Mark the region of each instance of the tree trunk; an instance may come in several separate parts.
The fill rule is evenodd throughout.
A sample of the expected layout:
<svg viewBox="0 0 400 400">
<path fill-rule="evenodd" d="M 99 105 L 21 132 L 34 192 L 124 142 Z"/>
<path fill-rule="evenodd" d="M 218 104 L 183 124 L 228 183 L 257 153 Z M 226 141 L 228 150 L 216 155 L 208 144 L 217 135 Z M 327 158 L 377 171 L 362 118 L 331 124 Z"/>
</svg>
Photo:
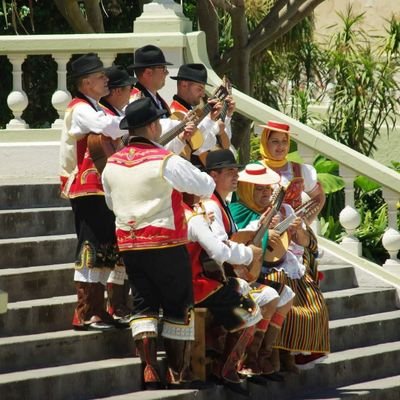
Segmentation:
<svg viewBox="0 0 400 400">
<path fill-rule="evenodd" d="M 74 32 L 75 33 L 94 33 L 96 32 L 94 28 L 85 18 L 82 14 L 80 7 L 77 0 L 53 0 L 56 6 L 62 15 L 66 20 Z M 97 4 L 97 5 L 99 9 L 99 5 Z"/>
<path fill-rule="evenodd" d="M 219 45 L 218 40 L 219 36 L 218 15 L 215 6 L 208 0 L 199 0 L 197 3 L 197 13 L 199 24 L 199 28 L 206 33 L 206 42 L 207 52 L 211 65 L 214 65 L 219 59 Z"/>
<path fill-rule="evenodd" d="M 249 34 L 245 12 L 245 6 L 244 1 L 236 1 L 234 6 L 228 10 L 232 21 L 232 36 L 234 41 L 231 66 L 232 76 L 237 88 L 244 93 L 251 94 L 250 71 L 250 51 L 248 48 L 248 38 Z M 246 164 L 249 160 L 250 154 L 250 127 L 251 121 L 246 117 L 236 114 L 232 125 L 233 131 L 233 136 L 232 141 L 234 146 L 239 149 L 240 161 Z"/>
<path fill-rule="evenodd" d="M 103 17 L 102 12 L 100 6 L 100 0 L 84 0 L 85 8 L 87 16 L 88 21 L 91 26 L 96 33 L 104 33 Z"/>
</svg>

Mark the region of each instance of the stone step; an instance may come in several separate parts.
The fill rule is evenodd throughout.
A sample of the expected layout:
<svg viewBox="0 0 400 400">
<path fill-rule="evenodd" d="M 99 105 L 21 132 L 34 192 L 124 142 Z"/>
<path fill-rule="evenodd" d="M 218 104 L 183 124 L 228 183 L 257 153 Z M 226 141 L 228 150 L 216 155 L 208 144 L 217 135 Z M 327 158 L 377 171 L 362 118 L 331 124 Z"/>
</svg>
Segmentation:
<svg viewBox="0 0 400 400">
<path fill-rule="evenodd" d="M 0 225 L 2 228 L 0 231 L 0 239 L 41 236 L 65 234 L 75 233 L 73 212 L 70 207 L 52 207 L 50 208 L 37 208 L 17 210 L 0 210 Z"/>
<path fill-rule="evenodd" d="M 350 289 L 358 286 L 357 283 L 355 274 L 354 267 L 348 264 L 323 264 L 318 266 L 318 270 L 323 273 L 323 278 L 320 282 L 320 286 L 322 291 L 324 292 L 347 289 Z"/>
<path fill-rule="evenodd" d="M 0 316 L 0 336 L 11 336 L 50 331 L 65 330 L 69 329 L 73 312 L 76 302 L 76 294 L 61 296 L 49 298 L 35 299 L 8 303 L 8 313 Z M 328 292 L 324 294 L 327 304 L 331 321 L 345 318 L 349 318 L 389 311 L 396 311 L 396 290 L 388 288 L 374 289 L 360 288 L 348 289 L 348 290 Z"/>
<path fill-rule="evenodd" d="M 60 198 L 60 186 L 57 182 L 51 184 L 34 184 L 12 185 L 0 185 L 0 209 L 21 209 L 26 208 L 49 207 L 68 206 L 69 204 L 68 200 Z"/>
<path fill-rule="evenodd" d="M 329 311 L 329 319 L 332 320 L 355 317 L 370 314 L 376 314 L 381 312 L 392 311 L 396 310 L 396 289 L 386 287 L 359 287 L 351 289 L 333 291 L 324 293 L 324 297 L 326 301 Z"/>
<path fill-rule="evenodd" d="M 73 312 L 76 305 L 76 295 L 69 295 L 42 299 L 38 299 L 9 303 L 7 313 L 0 315 L 0 337 L 14 336 L 66 330 L 70 329 L 72 320 Z"/>
<path fill-rule="evenodd" d="M 161 397 L 153 397 L 150 392 L 146 392 L 146 397 L 142 397 L 143 393 L 139 393 L 140 385 L 140 361 L 136 358 L 127 358 L 111 359 L 39 369 L 8 373 L 0 375 L 0 392 L 6 394 L 1 399 L 41 399 L 46 398 L 79 399 L 88 399 L 109 397 L 136 392 L 137 398 L 157 399 Z M 275 398 L 285 400 L 319 387 L 339 387 L 352 385 L 356 382 L 375 381 L 391 376 L 400 374 L 400 366 L 397 361 L 400 356 L 400 342 L 393 342 L 365 348 L 359 348 L 331 354 L 328 359 L 318 365 L 312 370 L 304 371 L 300 377 L 286 374 L 284 383 L 269 382 L 266 386 L 248 384 L 251 394 L 251 399 Z M 232 395 L 227 396 L 220 388 L 208 392 L 208 398 L 219 399 L 235 399 Z M 191 399 L 196 394 L 189 392 L 179 399 Z M 85 385 L 88 381 L 97 383 L 94 385 Z M 157 392 L 156 396 L 162 394 Z"/>
<path fill-rule="evenodd" d="M 73 282 L 74 271 L 72 262 L 65 264 L 60 264 L 20 268 L 0 269 L 0 287 L 8 293 L 10 302 L 14 302 L 35 299 L 45 298 L 57 296 L 70 295 L 75 292 L 74 281 Z"/>
<path fill-rule="evenodd" d="M 400 374 L 400 342 L 384 343 L 368 347 L 362 347 L 343 351 L 330 354 L 328 358 L 320 363 L 310 370 L 302 371 L 300 375 L 285 374 L 285 383 L 270 382 L 265 386 L 249 384 L 251 391 L 251 399 L 258 400 L 265 400 L 265 398 L 277 399 L 281 400 L 304 399 L 303 394 L 323 388 L 332 388 L 352 385 L 356 382 L 363 382 L 374 381 Z"/>
<path fill-rule="evenodd" d="M 74 293 L 73 272 L 73 263 L 65 263 L 67 264 L 45 265 L 41 266 L 0 269 L 0 287 L 8 293 L 10 302 L 20 301 L 38 298 L 43 298 L 70 294 Z M 349 279 L 352 275 L 352 267 L 346 266 L 338 266 L 332 267 L 330 266 L 322 269 L 325 277 L 321 284 L 322 291 L 337 290 L 341 284 L 348 287 Z M 332 278 L 336 273 L 337 279 Z"/>
<path fill-rule="evenodd" d="M 0 373 L 7 373 L 22 370 L 42 368 L 100 360 L 105 358 L 126 357 L 134 355 L 134 344 L 130 329 L 106 332 L 84 331 L 77 331 L 71 330 L 52 332 L 48 332 L 31 335 L 0 338 Z"/>
<path fill-rule="evenodd" d="M 222 386 L 220 386 L 213 390 L 202 391 L 192 390 L 167 390 L 149 391 L 145 391 L 130 393 L 114 396 L 103 398 L 100 399 L 104 400 L 159 400 L 163 399 L 184 400 L 200 400 L 219 399 L 221 400 L 226 398 L 225 392 Z M 234 399 L 234 397 L 230 395 L 229 399 Z M 241 399 L 245 399 L 242 396 Z"/>
<path fill-rule="evenodd" d="M 400 375 L 396 375 L 380 379 L 358 383 L 346 386 L 333 388 L 307 395 L 297 397 L 292 400 L 339 400 L 343 399 L 350 400 L 400 400 Z"/>
<path fill-rule="evenodd" d="M 0 268 L 14 268 L 41 265 L 73 262 L 76 248 L 76 234 L 66 234 L 64 235 L 40 236 L 35 237 L 4 239 L 0 239 Z"/>
<path fill-rule="evenodd" d="M 27 399 L 31 400 L 58 399 L 68 400 L 89 399 L 137 391 L 141 390 L 141 364 L 138 358 L 128 357 L 130 358 L 112 358 L 68 365 L 0 374 L 0 391 L 2 400 L 12 400 Z"/>
<path fill-rule="evenodd" d="M 398 341 L 400 340 L 400 310 L 396 310 L 388 312 L 376 314 L 366 315 L 359 317 L 342 319 L 330 321 L 329 325 L 330 329 L 330 335 L 331 351 L 336 352 L 351 348 L 371 346 L 380 343 Z"/>
</svg>

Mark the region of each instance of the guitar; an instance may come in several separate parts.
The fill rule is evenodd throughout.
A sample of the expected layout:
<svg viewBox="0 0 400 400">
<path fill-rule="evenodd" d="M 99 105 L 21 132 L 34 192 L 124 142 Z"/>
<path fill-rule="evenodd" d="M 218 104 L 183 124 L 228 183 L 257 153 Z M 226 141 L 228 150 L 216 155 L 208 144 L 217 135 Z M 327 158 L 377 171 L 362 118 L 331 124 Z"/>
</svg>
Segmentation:
<svg viewBox="0 0 400 400">
<path fill-rule="evenodd" d="M 319 205 L 317 201 L 313 199 L 311 199 L 305 203 L 301 206 L 296 209 L 295 212 L 286 217 L 286 218 L 272 229 L 276 230 L 279 233 L 280 237 L 279 243 L 272 245 L 267 246 L 268 251 L 265 253 L 264 260 L 269 266 L 277 265 L 281 262 L 287 251 L 290 243 L 290 236 L 287 231 L 293 222 L 297 217 L 306 217 L 311 214 L 315 212 Z"/>
<path fill-rule="evenodd" d="M 271 200 L 272 206 L 265 212 L 264 212 L 260 218 L 260 227 L 255 231 L 240 231 L 233 234 L 230 240 L 248 245 L 252 244 L 258 247 L 262 247 L 262 240 L 266 232 L 269 228 L 269 226 L 273 217 L 279 210 L 282 204 L 287 189 L 290 184 L 287 187 L 280 186 L 272 193 Z M 263 260 L 259 259 L 260 260 L 254 260 L 249 266 L 241 265 L 233 265 L 232 267 L 234 272 L 237 276 L 249 282 L 257 280 L 260 274 Z"/>
<path fill-rule="evenodd" d="M 107 162 L 108 157 L 117 152 L 127 145 L 129 138 L 129 133 L 121 137 L 122 138 L 113 139 L 110 137 L 101 134 L 89 133 L 87 140 L 87 144 L 89 151 L 91 157 L 98 172 L 101 174 L 104 169 Z"/>
<path fill-rule="evenodd" d="M 225 130 L 224 131 L 219 133 L 216 137 L 217 143 L 217 147 L 221 149 L 229 149 L 231 143 L 229 138 Z M 224 100 L 219 119 L 223 122 L 225 122 L 225 121 L 229 107 L 229 102 L 225 100 Z M 225 76 L 224 76 L 222 80 L 225 87 L 227 89 L 228 95 L 232 95 L 232 85 L 229 79 Z"/>
<path fill-rule="evenodd" d="M 217 140 L 216 146 L 211 150 L 229 149 L 231 144 L 230 140 L 225 130 L 223 132 L 219 132 L 216 136 L 216 142 Z M 219 119 L 224 122 L 226 118 L 229 106 L 229 102 L 223 99 L 223 103 Z M 228 95 L 232 95 L 232 85 L 228 78 L 224 75 L 222 79 L 222 85 L 226 88 Z M 200 153 L 199 158 L 203 165 L 205 165 L 208 151 Z"/>
<path fill-rule="evenodd" d="M 191 159 L 192 153 L 199 149 L 203 143 L 203 135 L 198 129 L 190 140 L 186 140 L 186 144 L 184 148 L 180 155 L 189 160 Z M 209 99 L 210 101 L 217 100 L 217 102 L 224 100 L 227 97 L 229 93 L 224 85 L 220 85 Z M 212 111 L 213 105 L 212 103 L 206 103 L 203 107 L 194 109 L 199 119 L 197 125 Z"/>
<path fill-rule="evenodd" d="M 101 134 L 89 133 L 87 140 L 88 149 L 96 168 L 100 174 L 102 173 L 109 157 L 116 152 L 120 150 L 128 144 L 129 140 L 129 133 L 120 138 L 114 139 Z M 195 123 L 196 127 L 211 110 L 213 106 L 206 104 L 202 109 L 189 111 L 187 114 L 179 113 L 174 113 L 175 117 L 181 121 L 180 123 L 162 135 L 158 142 L 160 144 L 164 146 L 185 130 L 186 123 L 190 121 Z M 227 95 L 226 89 L 221 86 L 215 90 L 215 98 L 222 99 L 226 97 Z M 203 141 L 201 133 L 199 131 L 201 142 L 197 149 L 202 145 Z"/>
</svg>

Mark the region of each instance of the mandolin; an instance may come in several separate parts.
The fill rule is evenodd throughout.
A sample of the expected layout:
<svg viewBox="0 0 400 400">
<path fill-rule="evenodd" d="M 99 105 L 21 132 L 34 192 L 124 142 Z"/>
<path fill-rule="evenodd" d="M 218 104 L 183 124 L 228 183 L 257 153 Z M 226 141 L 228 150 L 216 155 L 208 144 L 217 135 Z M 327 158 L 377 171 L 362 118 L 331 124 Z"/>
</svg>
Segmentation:
<svg viewBox="0 0 400 400">
<path fill-rule="evenodd" d="M 261 247 L 263 238 L 268 229 L 273 217 L 279 210 L 282 204 L 287 189 L 290 184 L 287 186 L 279 186 L 274 191 L 271 197 L 271 201 L 272 205 L 261 215 L 259 228 L 255 231 L 240 231 L 233 234 L 230 240 L 248 245 L 252 244 L 258 247 Z M 233 265 L 232 268 L 237 276 L 249 282 L 252 282 L 258 279 L 260 273 L 263 260 L 254 260 L 249 266 L 241 265 Z"/>
<path fill-rule="evenodd" d="M 267 250 L 264 257 L 264 261 L 270 266 L 276 265 L 280 263 L 285 255 L 288 249 L 290 242 L 290 236 L 287 231 L 293 222 L 297 217 L 306 217 L 311 214 L 315 212 L 315 209 L 319 207 L 319 203 L 315 199 L 311 199 L 305 203 L 301 206 L 296 209 L 295 212 L 286 217 L 285 219 L 273 228 L 273 229 L 279 233 L 280 237 L 279 243 L 272 245 L 272 244 L 267 246 Z"/>
</svg>

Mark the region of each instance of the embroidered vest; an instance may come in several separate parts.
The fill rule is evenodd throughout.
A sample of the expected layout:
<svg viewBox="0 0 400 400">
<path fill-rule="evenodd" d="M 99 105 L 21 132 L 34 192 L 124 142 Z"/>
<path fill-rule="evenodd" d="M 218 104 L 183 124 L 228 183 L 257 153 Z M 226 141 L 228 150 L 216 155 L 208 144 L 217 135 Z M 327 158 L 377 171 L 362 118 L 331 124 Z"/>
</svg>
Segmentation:
<svg viewBox="0 0 400 400">
<path fill-rule="evenodd" d="M 79 137 L 70 135 L 69 131 L 71 127 L 73 110 L 78 105 L 83 103 L 90 104 L 86 100 L 79 98 L 74 98 L 67 107 L 65 114 L 64 124 L 61 141 L 60 157 L 61 159 L 61 192 L 63 197 L 70 198 L 92 195 L 105 195 L 101 181 L 101 177 L 94 164 L 89 152 L 87 145 L 87 134 L 83 135 Z M 108 114 L 113 115 L 110 110 L 104 108 L 104 112 Z"/>
<path fill-rule="evenodd" d="M 174 99 L 170 105 L 170 109 L 172 113 L 177 112 L 175 111 L 181 112 L 185 114 L 186 114 L 190 111 L 187 108 L 177 101 L 175 100 Z"/>
<path fill-rule="evenodd" d="M 134 142 L 109 158 L 103 173 L 103 178 L 110 189 L 113 211 L 116 217 L 116 232 L 119 251 L 141 250 L 176 246 L 187 243 L 187 226 L 182 203 L 182 194 L 171 187 L 169 183 L 164 179 L 162 174 L 164 161 L 173 154 L 165 149 L 157 147 L 150 143 L 144 142 Z"/>
<path fill-rule="evenodd" d="M 302 202 L 301 195 L 303 191 L 304 187 L 304 178 L 302 177 L 301 164 L 296 163 L 291 161 L 292 174 L 293 178 L 292 177 L 291 183 L 285 195 L 284 202 L 290 205 L 295 209 L 300 206 L 301 206 Z"/>
</svg>

